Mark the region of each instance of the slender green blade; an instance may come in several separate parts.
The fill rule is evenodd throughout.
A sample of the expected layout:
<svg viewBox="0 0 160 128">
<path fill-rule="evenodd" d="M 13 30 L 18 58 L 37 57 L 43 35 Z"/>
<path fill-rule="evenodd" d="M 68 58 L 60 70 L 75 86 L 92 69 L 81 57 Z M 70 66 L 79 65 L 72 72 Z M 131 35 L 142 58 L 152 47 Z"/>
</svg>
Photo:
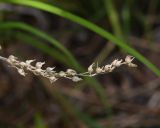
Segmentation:
<svg viewBox="0 0 160 128">
<path fill-rule="evenodd" d="M 127 45 L 128 44 L 124 42 L 118 38 L 114 36 L 102 28 L 96 25 L 85 19 L 75 15 L 71 13 L 61 9 L 52 5 L 46 4 L 42 2 L 38 1 L 30 0 L 21 1 L 23 0 L 0 0 L 0 2 L 6 2 L 21 5 L 29 6 L 35 8 L 52 13 L 70 20 L 77 23 L 81 25 L 98 34 L 106 39 L 107 39 L 114 43 L 118 46 L 123 49 L 130 54 L 134 56 L 140 61 L 144 64 L 158 76 L 160 76 L 160 70 L 146 58 L 141 54 L 137 51 L 131 47 Z"/>
<path fill-rule="evenodd" d="M 64 47 L 56 40 L 51 37 L 43 32 L 37 29 L 32 27 L 32 26 L 25 24 L 21 22 L 0 22 L 0 28 L 1 30 L 10 29 L 14 29 L 23 30 L 39 37 L 40 37 L 45 40 L 52 44 L 55 48 L 56 47 L 63 53 L 67 56 L 67 60 L 71 62 L 69 63 L 73 64 L 71 65 L 70 66 L 75 68 L 77 71 L 82 72 L 86 70 L 76 61 L 76 60 L 68 50 Z M 100 84 L 94 80 L 90 80 L 87 78 L 85 79 L 88 79 L 88 83 L 90 81 L 94 81 L 90 83 L 92 84 L 90 85 L 95 86 L 100 86 Z M 33 44 L 33 41 L 32 43 L 31 41 L 32 45 L 34 45 L 38 46 L 38 44 Z M 99 90 L 103 90 L 102 88 L 100 89 L 97 88 L 99 87 L 95 87 Z M 65 52 L 64 51 L 65 48 L 65 51 L 66 51 L 68 52 Z M 101 93 L 100 95 L 102 95 Z M 102 91 L 101 92 L 102 94 Z"/>
<path fill-rule="evenodd" d="M 42 38 L 46 40 L 54 46 L 54 43 L 60 43 L 57 41 L 53 43 L 52 42 L 52 37 L 51 37 L 43 32 L 28 25 L 23 23 L 18 22 L 0 22 L 0 29 L 4 31 L 4 30 L 13 29 L 23 30 L 27 32 L 32 33 L 32 34 Z M 100 83 L 93 78 L 85 77 L 85 81 L 93 88 L 99 97 L 101 101 L 106 109 L 105 109 L 108 114 L 108 118 L 111 118 L 112 113 L 111 106 L 109 103 L 108 99 L 103 88 L 101 87 Z M 72 61 L 70 61 L 70 56 L 65 57 L 65 60 L 63 58 L 61 54 L 61 56 L 63 60 L 62 60 L 60 60 L 64 62 L 64 64 L 70 64 L 70 66 L 75 68 L 76 70 L 80 72 L 84 72 L 85 71 L 83 67 L 78 63 L 74 57 L 72 57 Z M 55 50 L 51 51 L 47 46 L 42 44 L 38 44 L 38 42 L 30 40 L 30 41 L 27 41 L 32 45 L 40 49 L 44 52 L 46 53 L 46 52 L 52 56 L 55 55 L 51 52 L 55 52 Z M 58 49 L 63 53 L 64 53 L 62 49 Z M 24 39 L 25 37 L 21 35 L 23 38 L 21 39 Z M 29 40 L 29 37 L 25 39 Z M 72 55 L 71 53 L 68 54 Z M 66 61 L 67 58 L 68 61 Z M 76 63 L 76 68 L 75 66 Z M 19 34 L 20 36 L 20 33 Z M 25 40 L 24 41 L 25 43 Z"/>
</svg>

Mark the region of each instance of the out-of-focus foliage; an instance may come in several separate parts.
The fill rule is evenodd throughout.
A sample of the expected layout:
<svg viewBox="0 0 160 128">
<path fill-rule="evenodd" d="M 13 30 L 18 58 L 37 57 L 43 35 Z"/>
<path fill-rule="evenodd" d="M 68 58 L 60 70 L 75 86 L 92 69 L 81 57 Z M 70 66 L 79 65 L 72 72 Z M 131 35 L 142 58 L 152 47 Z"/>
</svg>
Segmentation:
<svg viewBox="0 0 160 128">
<path fill-rule="evenodd" d="M 159 101 L 160 101 L 158 88 L 159 82 L 156 78 L 155 74 L 159 76 L 160 72 L 158 68 L 160 64 L 158 60 L 159 54 L 159 39 L 160 0 L 150 0 L 148 1 L 142 0 L 79 0 L 15 0 L 0 0 L 0 42 L 3 47 L 2 55 L 7 56 L 11 54 L 15 54 L 23 59 L 36 59 L 48 62 L 47 65 L 55 65 L 58 70 L 64 70 L 69 66 L 82 73 L 88 65 L 95 60 L 100 65 L 104 63 L 108 63 L 115 57 L 125 56 L 124 54 L 130 53 L 148 67 L 146 67 L 137 61 L 139 66 L 137 70 L 127 71 L 130 69 L 124 69 L 106 76 L 102 76 L 98 77 L 99 82 L 95 79 L 86 78 L 85 83 L 79 83 L 74 87 L 69 85 L 76 85 L 65 80 L 61 80 L 52 86 L 44 79 L 30 75 L 26 78 L 22 79 L 14 72 L 4 64 L 1 65 L 2 69 L 0 73 L 1 86 L 0 93 L 0 104 L 2 108 L 0 111 L 0 127 L 33 127 L 37 128 L 50 127 L 66 127 L 70 128 L 79 127 L 81 128 L 86 127 L 96 128 L 103 127 L 118 127 L 122 128 L 133 127 L 147 127 L 145 128 L 159 127 Z M 152 74 L 149 69 L 153 71 Z"/>
</svg>

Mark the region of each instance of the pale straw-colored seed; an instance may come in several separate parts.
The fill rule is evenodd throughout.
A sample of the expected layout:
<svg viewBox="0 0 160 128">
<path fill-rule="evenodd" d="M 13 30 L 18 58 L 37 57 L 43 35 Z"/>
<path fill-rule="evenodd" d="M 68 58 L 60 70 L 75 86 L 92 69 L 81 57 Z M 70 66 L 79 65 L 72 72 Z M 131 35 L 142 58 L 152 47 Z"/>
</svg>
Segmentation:
<svg viewBox="0 0 160 128">
<path fill-rule="evenodd" d="M 130 67 L 134 67 L 133 68 L 137 67 L 137 65 L 132 63 L 128 63 L 129 68 Z"/>
<path fill-rule="evenodd" d="M 36 60 L 26 60 L 26 64 L 29 65 Z"/>
<path fill-rule="evenodd" d="M 94 69 L 93 68 L 95 65 L 95 63 L 92 63 L 88 68 L 88 73 L 91 74 L 93 73 Z"/>
<path fill-rule="evenodd" d="M 49 77 L 50 82 L 52 83 L 56 81 L 58 79 L 54 76 L 50 76 L 52 77 Z"/>
<path fill-rule="evenodd" d="M 61 71 L 58 73 L 60 77 L 66 77 L 67 74 L 63 71 Z"/>
<path fill-rule="evenodd" d="M 27 63 L 23 62 L 18 63 L 21 65 L 19 66 L 25 67 L 27 65 L 25 64 Z"/>
<path fill-rule="evenodd" d="M 73 82 L 78 82 L 82 80 L 82 78 L 80 78 L 77 76 L 73 76 L 72 79 Z"/>
<path fill-rule="evenodd" d="M 42 67 L 45 63 L 46 62 L 37 62 L 35 66 L 37 67 L 35 68 L 41 69 Z"/>
<path fill-rule="evenodd" d="M 96 73 L 98 73 L 98 74 L 103 72 L 103 69 L 99 67 L 96 68 Z"/>
<path fill-rule="evenodd" d="M 77 72 L 75 70 L 71 69 L 67 69 L 66 73 L 70 75 L 74 75 L 73 76 L 77 74 Z"/>
<path fill-rule="evenodd" d="M 17 70 L 20 75 L 25 76 L 26 74 L 23 69 L 19 68 Z"/>
<path fill-rule="evenodd" d="M 130 63 L 133 61 L 134 57 L 129 55 L 127 55 L 125 59 L 125 62 Z"/>
<path fill-rule="evenodd" d="M 16 61 L 17 59 L 18 58 L 12 55 L 11 54 L 8 58 L 8 61 L 11 62 L 11 63 Z"/>
<path fill-rule="evenodd" d="M 122 59 L 120 60 L 117 59 L 113 61 L 112 64 L 113 66 L 118 67 L 122 65 L 122 61 L 124 61 Z"/>
</svg>

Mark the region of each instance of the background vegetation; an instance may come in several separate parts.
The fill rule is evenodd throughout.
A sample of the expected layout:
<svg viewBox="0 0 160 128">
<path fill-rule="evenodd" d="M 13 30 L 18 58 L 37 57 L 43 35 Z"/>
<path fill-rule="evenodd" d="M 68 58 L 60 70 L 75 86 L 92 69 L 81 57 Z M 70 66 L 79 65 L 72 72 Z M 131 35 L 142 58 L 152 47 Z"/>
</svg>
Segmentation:
<svg viewBox="0 0 160 128">
<path fill-rule="evenodd" d="M 45 79 L 28 74 L 25 78 L 21 77 L 12 69 L 8 67 L 5 63 L 1 63 L 0 78 L 1 82 L 0 95 L 0 127 L 17 127 L 24 128 L 28 127 L 43 128 L 48 128 L 52 127 L 61 128 L 73 128 L 77 127 L 82 128 L 90 127 L 97 128 L 113 127 L 126 128 L 130 127 L 137 128 L 156 128 L 160 127 L 160 93 L 159 89 L 160 63 L 159 59 L 160 37 L 160 17 L 159 13 L 160 9 L 160 1 L 156 0 L 93 0 L 82 0 L 80 1 L 70 0 L 0 0 L 0 42 L 3 48 L 2 55 L 7 56 L 13 54 L 24 60 L 34 58 L 38 61 L 46 61 L 46 66 L 56 66 L 56 70 L 65 70 L 68 68 L 72 68 L 82 73 L 93 61 L 97 62 L 101 65 L 111 62 L 115 58 L 121 58 L 129 54 L 135 56 L 137 60 L 138 68 L 134 69 L 124 68 L 116 70 L 116 72 L 94 78 L 85 78 L 85 81 L 76 84 L 68 80 L 62 79 L 52 85 Z"/>
</svg>

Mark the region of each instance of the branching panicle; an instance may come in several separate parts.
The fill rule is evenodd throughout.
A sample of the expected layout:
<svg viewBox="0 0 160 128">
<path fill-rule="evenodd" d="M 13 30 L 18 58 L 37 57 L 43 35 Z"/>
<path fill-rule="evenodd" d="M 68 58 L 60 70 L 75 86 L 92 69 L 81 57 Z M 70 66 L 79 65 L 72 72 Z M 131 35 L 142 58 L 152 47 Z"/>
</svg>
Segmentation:
<svg viewBox="0 0 160 128">
<path fill-rule="evenodd" d="M 11 55 L 7 58 L 0 56 L 0 60 L 2 60 L 6 62 L 12 67 L 16 68 L 19 74 L 23 76 L 26 76 L 26 71 L 30 71 L 31 72 L 35 75 L 44 76 L 42 77 L 48 78 L 51 83 L 55 82 L 56 81 L 60 78 L 65 78 L 70 79 L 74 82 L 77 82 L 82 80 L 81 76 L 86 76 L 91 77 L 96 75 L 103 74 L 111 72 L 117 68 L 123 65 L 126 65 L 130 67 L 137 67 L 137 65 L 131 62 L 134 60 L 134 57 L 130 56 L 131 55 L 126 56 L 125 60 L 119 59 L 121 60 L 115 59 L 112 63 L 101 67 L 93 63 L 88 67 L 88 71 L 84 73 L 77 73 L 75 70 L 71 69 L 67 69 L 66 71 L 62 71 L 58 72 L 54 70 L 56 68 L 54 67 L 48 67 L 45 69 L 42 68 L 42 66 L 46 63 L 44 62 L 36 62 L 35 66 L 32 65 L 33 62 L 35 62 L 35 60 L 26 60 L 25 62 L 21 61 L 16 57 L 12 55 Z"/>
</svg>

